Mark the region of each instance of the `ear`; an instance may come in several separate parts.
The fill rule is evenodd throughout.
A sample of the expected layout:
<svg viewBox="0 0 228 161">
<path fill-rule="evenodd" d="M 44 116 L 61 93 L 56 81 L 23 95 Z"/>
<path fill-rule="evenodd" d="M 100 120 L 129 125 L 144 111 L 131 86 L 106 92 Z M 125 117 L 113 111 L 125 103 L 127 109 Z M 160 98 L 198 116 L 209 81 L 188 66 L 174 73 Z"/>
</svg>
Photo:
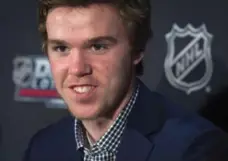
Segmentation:
<svg viewBox="0 0 228 161">
<path fill-rule="evenodd" d="M 142 60 L 144 56 L 144 52 L 140 52 L 139 54 L 135 54 L 133 58 L 133 64 L 135 65 L 139 64 Z"/>
</svg>

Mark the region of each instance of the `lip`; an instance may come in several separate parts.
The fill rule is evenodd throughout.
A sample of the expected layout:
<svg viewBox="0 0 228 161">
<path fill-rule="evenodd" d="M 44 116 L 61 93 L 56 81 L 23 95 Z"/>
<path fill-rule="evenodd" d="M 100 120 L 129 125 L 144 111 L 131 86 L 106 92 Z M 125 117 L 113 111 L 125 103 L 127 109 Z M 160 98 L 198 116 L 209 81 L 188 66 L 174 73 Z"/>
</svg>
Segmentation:
<svg viewBox="0 0 228 161">
<path fill-rule="evenodd" d="M 80 84 L 82 85 L 73 85 L 69 86 L 70 92 L 72 94 L 70 94 L 74 99 L 82 101 L 82 100 L 84 101 L 88 100 L 87 101 L 91 99 L 97 88 L 98 87 L 90 84 L 82 84 L 84 85 Z M 84 86 L 92 86 L 92 88 L 89 92 L 83 93 L 76 92 L 74 89 L 76 87 L 81 87 Z"/>
<path fill-rule="evenodd" d="M 74 89 L 72 88 L 78 87 L 89 86 L 96 87 L 96 85 L 90 84 L 71 84 L 73 85 L 69 85 L 68 88 Z"/>
</svg>

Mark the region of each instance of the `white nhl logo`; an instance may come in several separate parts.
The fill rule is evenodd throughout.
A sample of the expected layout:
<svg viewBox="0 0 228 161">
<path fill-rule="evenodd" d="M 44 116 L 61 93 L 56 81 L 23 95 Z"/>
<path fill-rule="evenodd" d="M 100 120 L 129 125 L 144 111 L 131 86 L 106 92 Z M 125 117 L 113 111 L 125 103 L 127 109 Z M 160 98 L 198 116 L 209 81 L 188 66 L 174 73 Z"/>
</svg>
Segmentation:
<svg viewBox="0 0 228 161">
<path fill-rule="evenodd" d="M 190 23 L 183 29 L 178 26 L 179 25 L 174 24 L 172 30 L 166 35 L 166 39 L 168 46 L 168 52 L 165 61 L 164 66 L 165 70 L 165 74 L 170 84 L 176 88 L 186 92 L 188 94 L 194 91 L 200 90 L 206 86 L 210 80 L 213 72 L 213 65 L 211 55 L 211 50 L 212 34 L 208 33 L 205 25 L 200 26 L 199 28 L 194 28 Z M 182 44 L 187 37 L 191 39 L 183 44 L 180 48 L 178 51 L 177 41 L 182 42 Z M 200 66 L 202 70 L 203 69 L 200 76 L 197 68 Z M 195 73 L 195 78 L 193 77 Z"/>
</svg>

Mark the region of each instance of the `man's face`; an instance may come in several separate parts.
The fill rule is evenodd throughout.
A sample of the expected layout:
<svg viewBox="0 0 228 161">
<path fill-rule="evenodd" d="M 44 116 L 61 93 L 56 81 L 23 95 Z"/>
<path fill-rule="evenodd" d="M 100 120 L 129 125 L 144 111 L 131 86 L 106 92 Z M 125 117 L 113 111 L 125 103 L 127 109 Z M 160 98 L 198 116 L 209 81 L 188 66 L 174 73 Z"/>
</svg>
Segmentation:
<svg viewBox="0 0 228 161">
<path fill-rule="evenodd" d="M 110 6 L 106 5 L 91 5 L 86 8 L 61 7 L 53 9 L 49 14 L 47 18 L 47 34 L 48 38 L 47 47 L 48 55 L 55 84 L 58 92 L 64 99 L 73 115 L 79 119 L 94 119 L 101 117 L 114 110 L 122 104 L 131 90 L 134 66 L 140 61 L 141 57 L 133 57 L 130 51 L 130 47 L 126 30 L 116 10 Z"/>
</svg>

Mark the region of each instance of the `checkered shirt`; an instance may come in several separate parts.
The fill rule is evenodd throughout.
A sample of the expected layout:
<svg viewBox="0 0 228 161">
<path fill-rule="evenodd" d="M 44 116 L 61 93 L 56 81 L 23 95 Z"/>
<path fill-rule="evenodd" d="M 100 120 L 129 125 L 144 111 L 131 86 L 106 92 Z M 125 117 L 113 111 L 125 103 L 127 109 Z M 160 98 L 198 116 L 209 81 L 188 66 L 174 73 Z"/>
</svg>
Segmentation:
<svg viewBox="0 0 228 161">
<path fill-rule="evenodd" d="M 127 120 L 127 118 L 135 103 L 138 95 L 139 89 L 139 84 L 138 84 L 135 89 L 132 96 L 131 96 L 130 100 L 126 106 L 119 115 L 115 121 L 103 136 L 94 144 L 89 148 L 88 144 L 89 145 L 85 130 L 82 125 L 81 121 L 75 119 L 75 125 L 74 129 L 75 133 L 75 137 L 77 146 L 77 150 L 82 149 L 83 149 L 84 153 L 84 161 L 115 161 L 116 159 L 117 149 L 121 141 L 121 137 L 125 128 Z"/>
</svg>

